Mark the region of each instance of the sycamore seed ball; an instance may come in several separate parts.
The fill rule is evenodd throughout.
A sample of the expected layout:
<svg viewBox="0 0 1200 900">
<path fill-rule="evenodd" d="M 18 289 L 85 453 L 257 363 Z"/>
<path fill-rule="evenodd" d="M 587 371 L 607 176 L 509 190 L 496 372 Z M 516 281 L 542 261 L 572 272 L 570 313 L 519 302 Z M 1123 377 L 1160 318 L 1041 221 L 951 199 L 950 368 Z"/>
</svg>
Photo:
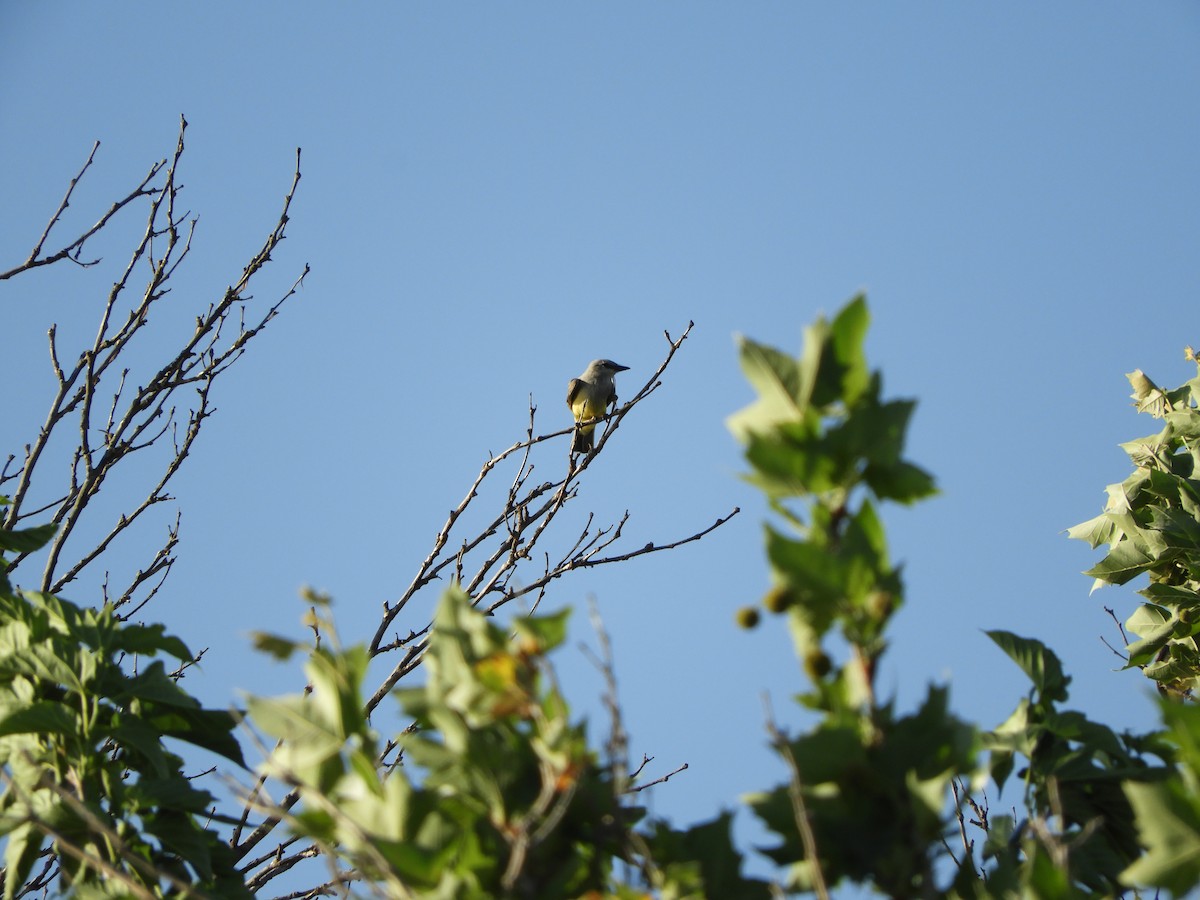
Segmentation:
<svg viewBox="0 0 1200 900">
<path fill-rule="evenodd" d="M 830 658 L 824 651 L 817 649 L 806 654 L 804 661 L 804 667 L 806 672 L 813 681 L 822 680 L 832 670 L 832 662 Z"/>
<path fill-rule="evenodd" d="M 777 614 L 784 612 L 793 602 L 793 595 L 791 589 L 784 585 L 775 585 L 767 592 L 762 601 L 763 605 L 769 612 Z"/>
<path fill-rule="evenodd" d="M 736 616 L 736 620 L 739 626 L 746 629 L 753 629 L 758 625 L 760 616 L 756 608 L 749 606 L 745 606 L 738 610 Z"/>
</svg>

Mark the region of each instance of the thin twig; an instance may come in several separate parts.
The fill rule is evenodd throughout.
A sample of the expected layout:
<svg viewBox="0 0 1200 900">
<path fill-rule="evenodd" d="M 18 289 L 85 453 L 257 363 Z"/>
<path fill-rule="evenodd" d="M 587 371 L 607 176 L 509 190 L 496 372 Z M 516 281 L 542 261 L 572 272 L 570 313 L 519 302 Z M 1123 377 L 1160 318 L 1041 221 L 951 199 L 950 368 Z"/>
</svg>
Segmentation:
<svg viewBox="0 0 1200 900">
<path fill-rule="evenodd" d="M 793 817 L 800 836 L 814 891 L 820 900 L 828 900 L 828 891 L 822 870 L 814 833 L 804 797 L 802 777 L 789 743 L 776 725 L 768 696 L 764 694 L 763 700 L 765 709 L 766 725 L 772 744 L 784 759 L 789 771 L 789 782 L 788 791 L 793 809 Z"/>
</svg>

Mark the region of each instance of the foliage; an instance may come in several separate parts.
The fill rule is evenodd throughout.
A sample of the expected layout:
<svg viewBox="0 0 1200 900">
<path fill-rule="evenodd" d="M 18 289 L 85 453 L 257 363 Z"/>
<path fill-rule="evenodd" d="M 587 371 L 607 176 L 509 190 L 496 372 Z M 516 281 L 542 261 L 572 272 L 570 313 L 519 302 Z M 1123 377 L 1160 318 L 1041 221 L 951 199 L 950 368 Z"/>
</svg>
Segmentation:
<svg viewBox="0 0 1200 900">
<path fill-rule="evenodd" d="M 725 817 L 681 834 L 658 822 L 648 839 L 633 832 L 644 811 L 624 801 L 628 775 L 615 767 L 601 765 L 582 724 L 572 722 L 545 657 L 565 638 L 567 614 L 517 618 L 507 630 L 471 607 L 468 595 L 453 586 L 442 596 L 424 665 L 426 684 L 396 691 L 402 711 L 414 724 L 394 742 L 400 756 L 382 773 L 376 763 L 387 752 L 363 712 L 362 688 L 368 654 L 366 647 L 339 648 L 326 600 L 314 596 L 313 622 L 325 639 L 315 651 L 280 636 L 260 636 L 259 644 L 281 657 L 308 651 L 309 693 L 278 699 L 249 698 L 248 710 L 256 726 L 279 743 L 264 765 L 265 775 L 298 788 L 302 808 L 293 812 L 267 807 L 268 814 L 286 816 L 292 833 L 315 842 L 344 862 L 343 881 L 365 879 L 381 896 L 551 898 L 608 895 L 632 890 L 614 881 L 614 863 L 635 867 L 666 896 L 766 896 L 764 886 L 741 880 Z"/>
<path fill-rule="evenodd" d="M 1069 683 L 1055 654 L 1041 643 L 998 631 L 989 635 L 1027 674 L 1034 687 L 1009 719 L 993 732 L 963 722 L 950 713 L 947 689 L 933 686 L 917 709 L 905 715 L 875 693 L 875 674 L 886 645 L 886 626 L 906 598 L 900 570 L 890 563 L 877 505 L 887 500 L 909 504 L 934 493 L 932 477 L 902 456 L 912 401 L 881 399 L 881 377 L 869 370 L 863 349 L 869 314 L 860 296 L 829 322 L 822 320 L 805 332 L 803 354 L 797 359 L 745 339 L 741 347 L 742 366 L 760 397 L 729 421 L 745 445 L 751 481 L 763 489 L 785 527 L 766 526 L 766 544 L 773 584 L 762 603 L 767 612 L 785 615 L 797 654 L 812 685 L 798 700 L 820 717 L 813 729 L 788 739 L 772 727 L 773 743 L 790 775 L 786 783 L 748 798 L 751 807 L 779 841 L 766 854 L 787 872 L 787 888 L 824 895 L 841 880 L 869 883 L 888 896 L 1061 896 L 1118 893 L 1140 849 L 1130 796 L 1148 797 L 1171 786 L 1171 745 L 1155 736 L 1120 734 L 1063 708 Z M 971 798 L 989 782 L 1003 790 L 1020 761 L 1024 816 L 990 816 L 986 805 Z M 967 821 L 982 833 L 982 847 L 967 832 Z M 962 848 L 955 854 L 947 839 L 954 834 Z M 844 661 L 834 661 L 835 647 L 844 648 Z"/>
<path fill-rule="evenodd" d="M 242 765 L 241 749 L 233 734 L 237 720 L 230 712 L 203 708 L 179 686 L 158 657 L 166 655 L 185 662 L 193 658 L 184 643 L 157 625 L 132 625 L 119 621 L 110 606 L 87 610 L 50 594 L 14 591 L 7 579 L 7 563 L 0 557 L 0 762 L 5 768 L 0 803 L 0 834 L 6 835 L 4 898 L 15 897 L 28 878 L 45 885 L 57 865 L 64 884 L 77 886 L 77 896 L 160 896 L 164 886 L 188 885 L 224 897 L 248 896 L 227 847 L 204 823 L 214 798 L 182 775 L 182 760 L 164 743 L 165 736 L 207 750 Z M 39 547 L 54 536 L 54 525 L 0 533 L 0 553 L 18 553 Z M 34 873 L 47 842 L 57 854 Z M 135 672 L 126 672 L 123 663 L 136 658 Z"/>
<path fill-rule="evenodd" d="M 908 504 L 934 492 L 932 477 L 903 457 L 905 430 L 914 405 L 911 401 L 881 399 L 881 376 L 868 370 L 862 346 L 869 320 L 865 300 L 859 296 L 830 323 L 822 320 L 805 332 L 803 355 L 797 360 L 749 340 L 741 341 L 742 368 L 760 395 L 755 403 L 730 419 L 730 427 L 745 444 L 753 482 L 763 489 L 789 530 L 766 526 L 767 554 L 775 584 L 764 605 L 787 616 L 797 655 L 810 675 L 813 688 L 799 699 L 823 718 L 813 731 L 795 740 L 776 736 L 775 745 L 791 775 L 789 782 L 750 798 L 750 806 L 780 841 L 767 854 L 788 871 L 789 888 L 822 892 L 840 879 L 869 880 L 894 897 L 921 895 L 931 890 L 946 797 L 952 779 L 972 771 L 976 744 L 974 732 L 949 713 L 945 689 L 933 688 L 919 711 L 905 717 L 875 698 L 875 671 L 886 646 L 885 629 L 904 598 L 901 574 L 890 562 L 876 503 L 888 499 Z M 845 663 L 834 663 L 825 642 L 834 633 L 851 649 Z M 804 515 L 789 505 L 798 500 L 809 501 Z"/>
<path fill-rule="evenodd" d="M 1200 375 L 1171 390 L 1161 388 L 1140 370 L 1127 374 L 1136 410 L 1163 422 L 1160 432 L 1121 444 L 1133 463 L 1133 471 L 1123 482 L 1107 486 L 1108 499 L 1103 513 L 1068 530 L 1070 536 L 1107 549 L 1104 558 L 1084 574 L 1094 578 L 1093 587 L 1126 584 L 1145 572 L 1150 583 L 1137 592 L 1146 600 L 1126 619 L 1123 629 L 1136 637 L 1126 641 L 1127 668 L 1137 668 L 1158 687 L 1165 730 L 1158 739 L 1174 763 L 1171 777 L 1125 784 L 1125 792 L 1135 814 L 1138 839 L 1144 850 L 1124 873 L 1124 882 L 1164 888 L 1178 897 L 1200 885 L 1200 713 L 1193 704 L 1200 678 L 1197 636 L 1200 624 L 1200 450 Z M 1197 362 L 1194 351 L 1187 349 L 1188 360 Z"/>
<path fill-rule="evenodd" d="M 1186 895 L 1200 885 L 1200 708 L 1164 698 L 1160 701 L 1166 730 L 1161 740 L 1176 753 L 1178 764 L 1175 777 L 1126 785 L 1126 793 L 1135 812 L 1139 840 L 1146 850 L 1124 873 L 1124 882 L 1164 888 L 1176 896 Z"/>
<path fill-rule="evenodd" d="M 1173 757 L 1171 746 L 1155 734 L 1116 733 L 1076 711 L 1062 709 L 1069 683 L 1057 656 L 1041 642 L 994 630 L 988 636 L 1023 669 L 1033 686 L 1006 722 L 983 737 L 991 752 L 988 773 L 998 788 L 1003 790 L 1020 759 L 1025 763 L 1018 773 L 1027 816 L 1020 822 L 1008 814 L 989 818 L 983 854 L 990 866 L 986 873 L 987 895 L 1087 896 L 1119 894 L 1124 886 L 1123 873 L 1141 852 L 1127 790 L 1168 779 L 1172 771 L 1164 764 Z M 960 881 L 966 895 L 981 895 Z"/>
<path fill-rule="evenodd" d="M 1109 485 L 1107 506 L 1099 515 L 1068 530 L 1071 537 L 1087 541 L 1093 548 L 1106 544 L 1108 551 L 1103 559 L 1085 573 L 1095 579 L 1094 586 L 1124 584 L 1147 572 L 1150 585 L 1137 592 L 1147 599 L 1127 620 L 1124 627 L 1139 638 L 1127 644 L 1127 667 L 1137 667 L 1165 693 L 1190 697 L 1200 683 L 1200 654 L 1195 637 L 1200 631 L 1200 448 L 1200 375 L 1173 390 L 1161 390 L 1140 369 L 1128 374 L 1137 410 L 1165 422 L 1161 432 L 1122 444 L 1135 469 L 1122 483 Z"/>
</svg>

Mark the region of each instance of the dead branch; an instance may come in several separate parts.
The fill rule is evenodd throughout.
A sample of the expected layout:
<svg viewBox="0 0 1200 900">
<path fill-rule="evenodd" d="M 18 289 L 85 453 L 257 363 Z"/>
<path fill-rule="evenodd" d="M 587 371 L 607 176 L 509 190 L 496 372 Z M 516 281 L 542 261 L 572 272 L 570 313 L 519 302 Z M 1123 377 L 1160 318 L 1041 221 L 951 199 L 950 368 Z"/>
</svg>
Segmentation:
<svg viewBox="0 0 1200 900">
<path fill-rule="evenodd" d="M 115 202 L 90 228 L 55 252 L 47 256 L 42 255 L 43 248 L 51 232 L 58 223 L 70 204 L 70 200 L 75 188 L 92 165 L 100 145 L 97 140 L 80 171 L 71 181 L 64 197 L 25 261 L 9 270 L 0 273 L 0 282 L 31 269 L 52 264 L 67 259 L 83 267 L 94 266 L 100 262 L 99 258 L 87 261 L 80 260 L 80 256 L 87 241 L 101 231 L 118 212 L 141 197 L 154 195 L 160 190 L 149 186 L 166 163 L 165 159 L 154 163 L 141 183 L 125 197 Z"/>
<path fill-rule="evenodd" d="M 619 407 L 607 419 L 607 425 L 592 450 L 577 462 L 569 461 L 567 474 L 561 480 L 525 487 L 533 468 L 529 452 L 534 446 L 574 432 L 572 427 L 533 437 L 535 408 L 531 400 L 526 439 L 487 459 L 464 498 L 451 512 L 436 536 L 431 549 L 402 595 L 393 603 L 387 604 L 369 648 L 374 656 L 402 646 L 398 639 L 386 644 L 384 640 L 394 620 L 420 590 L 441 577 L 447 568 L 498 535 L 503 525 L 504 534 L 471 576 L 457 579 L 479 605 L 490 593 L 502 596 L 488 607 L 489 612 L 536 587 L 517 592 L 509 590 L 509 583 L 522 560 L 528 559 L 559 511 L 577 495 L 578 481 L 620 426 L 625 416 L 661 386 L 661 376 L 694 327 L 691 321 L 677 340 L 664 331 L 669 347 L 664 359 L 633 399 Z M 505 459 L 523 452 L 504 507 L 480 532 L 462 541 L 454 556 L 445 553 L 454 529 L 479 493 L 482 485 Z M 538 585 L 543 585 L 573 568 L 580 568 L 582 557 L 576 556 L 544 571 Z M 669 546 L 675 546 L 700 537 L 702 533 Z M 651 551 L 646 547 L 628 557 Z M 602 565 L 602 560 L 591 560 L 590 565 Z"/>
<path fill-rule="evenodd" d="M 46 417 L 34 440 L 25 446 L 21 465 L 0 472 L 0 483 L 12 497 L 0 524 L 9 529 L 45 515 L 60 527 L 46 551 L 40 589 L 58 593 L 105 553 L 118 538 L 154 507 L 175 500 L 166 488 L 193 448 L 205 420 L 213 413 L 210 394 L 217 379 L 242 356 L 248 345 L 298 291 L 309 267 L 271 305 L 251 316 L 251 283 L 283 240 L 291 206 L 301 175 L 299 150 L 292 180 L 276 223 L 233 284 L 196 316 L 193 332 L 168 350 L 141 381 L 124 361 L 147 328 L 153 311 L 171 291 L 172 279 L 189 253 L 198 220 L 182 209 L 180 175 L 188 121 L 182 117 L 173 155 L 153 165 L 145 178 L 81 234 L 51 254 L 42 252 L 53 230 L 60 226 L 77 184 L 94 164 L 98 142 L 24 262 L 1 275 L 0 279 L 66 259 L 91 267 L 100 260 L 79 261 L 86 243 L 113 220 L 117 213 L 140 200 L 146 205 L 145 225 L 103 303 L 95 338 L 65 365 L 55 324 L 49 327 L 49 355 L 56 386 Z M 95 543 L 68 562 L 65 555 L 90 504 L 114 471 L 133 468 L 127 461 L 158 448 L 159 470 L 143 499 L 129 503 Z M 161 545 L 115 597 L 109 597 L 107 575 L 104 582 L 105 597 L 118 605 L 132 604 L 131 616 L 156 594 L 175 561 L 179 517 Z M 48 471 L 50 443 L 70 439 L 66 430 L 74 420 L 75 439 L 62 489 L 48 502 L 30 504 L 35 486 L 44 494 L 54 478 Z M 137 272 L 149 273 L 140 290 L 131 285 Z M 19 555 L 12 562 L 14 569 L 25 558 Z"/>
</svg>

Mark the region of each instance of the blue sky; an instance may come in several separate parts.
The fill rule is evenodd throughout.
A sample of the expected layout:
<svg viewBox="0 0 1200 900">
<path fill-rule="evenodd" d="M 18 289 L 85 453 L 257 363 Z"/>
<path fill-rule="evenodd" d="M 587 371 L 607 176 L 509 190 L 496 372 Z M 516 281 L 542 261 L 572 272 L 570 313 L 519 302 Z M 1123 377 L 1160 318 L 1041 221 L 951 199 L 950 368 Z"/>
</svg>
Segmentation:
<svg viewBox="0 0 1200 900">
<path fill-rule="evenodd" d="M 760 535 L 765 508 L 737 475 L 744 467 L 723 419 L 752 399 L 735 361 L 735 332 L 796 352 L 802 326 L 865 289 L 875 318 L 867 346 L 890 395 L 918 397 L 909 455 L 938 476 L 940 498 L 887 516 L 895 555 L 906 562 L 909 603 L 897 619 L 882 685 L 910 706 L 930 681 L 949 681 L 956 710 L 986 726 L 1003 720 L 1026 686 L 981 630 L 1000 627 L 1050 642 L 1074 676 L 1073 705 L 1114 726 L 1150 724 L 1149 689 L 1100 643 L 1116 637 L 1101 605 L 1132 612 L 1132 590 L 1088 596 L 1091 553 L 1061 532 L 1100 511 L 1104 486 L 1128 474 L 1119 442 L 1157 430 L 1130 409 L 1124 373 L 1138 367 L 1169 386 L 1191 377 L 1182 346 L 1198 344 L 1196 291 L 1200 278 L 1200 8 L 1191 3 L 925 4 L 279 4 L 28 4 L 0 3 L 0 268 L 22 260 L 96 139 L 103 143 L 67 221 L 87 223 L 173 147 L 180 113 L 190 121 L 183 182 L 200 227 L 173 301 L 188 309 L 220 294 L 273 224 L 300 146 L 303 176 L 286 242 L 259 291 L 282 293 L 308 262 L 313 274 L 216 396 L 218 411 L 174 487 L 184 514 L 180 563 L 150 612 L 209 655 L 189 686 L 214 704 L 234 702 L 237 689 L 296 691 L 296 674 L 252 655 L 246 634 L 257 628 L 300 634 L 300 586 L 330 591 L 346 639 L 369 638 L 382 600 L 398 596 L 485 458 L 521 438 L 532 394 L 541 431 L 566 426 L 565 382 L 598 355 L 632 367 L 617 380 L 626 397 L 654 370 L 672 336 L 697 323 L 660 391 L 627 422 L 588 475 L 579 503 L 609 521 L 630 510 L 627 549 L 689 535 L 739 505 L 743 514 L 700 544 L 558 582 L 549 602 L 577 608 L 575 639 L 590 641 L 583 605 L 594 595 L 612 635 L 633 753 L 656 756 L 652 776 L 689 762 L 689 773 L 654 791 L 652 808 L 685 824 L 785 777 L 763 748 L 761 691 L 787 723 L 803 723 L 787 700 L 803 683 L 780 623 L 746 634 L 732 617 L 768 585 Z M 111 274 L 67 270 L 32 274 L 0 285 L 6 336 L 0 376 L 8 387 L 0 440 L 6 456 L 32 437 L 49 398 L 45 327 L 89 335 Z M 573 643 L 558 659 L 569 694 L 601 731 L 600 679 Z M 566 445 L 538 462 L 549 478 Z"/>
</svg>

